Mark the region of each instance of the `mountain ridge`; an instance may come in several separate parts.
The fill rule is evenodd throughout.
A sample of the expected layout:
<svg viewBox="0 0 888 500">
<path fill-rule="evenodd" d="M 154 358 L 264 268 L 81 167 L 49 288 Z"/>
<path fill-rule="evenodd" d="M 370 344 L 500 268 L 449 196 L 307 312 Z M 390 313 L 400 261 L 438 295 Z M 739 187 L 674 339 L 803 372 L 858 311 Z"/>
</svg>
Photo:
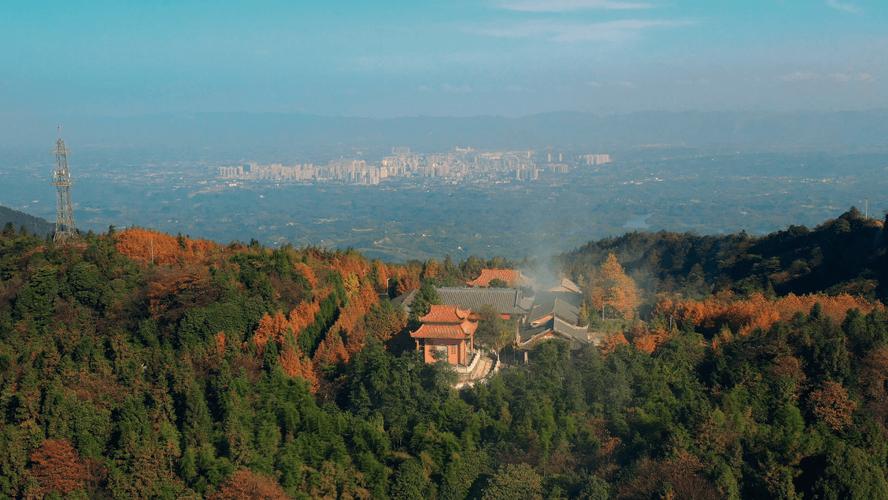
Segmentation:
<svg viewBox="0 0 888 500">
<path fill-rule="evenodd" d="M 264 150 L 268 152 L 309 152 L 331 147 L 364 149 L 383 152 L 394 146 L 405 145 L 424 151 L 443 151 L 459 145 L 483 148 L 537 149 L 549 147 L 578 150 L 633 148 L 659 144 L 675 147 L 720 147 L 765 148 L 888 147 L 888 110 L 870 111 L 644 111 L 616 114 L 570 111 L 557 111 L 516 117 L 494 116 L 446 117 L 424 116 L 381 118 L 318 115 L 303 113 L 214 112 L 120 116 L 72 116 L 65 118 L 66 134 L 74 143 L 96 147 L 145 147 L 168 148 L 193 147 L 229 150 Z M 42 144 L 48 132 L 55 129 L 48 119 L 32 118 L 11 127 L 0 126 L 1 147 Z"/>
<path fill-rule="evenodd" d="M 54 230 L 54 225 L 42 218 L 38 217 L 0 205 L 0 229 L 8 224 L 12 224 L 13 228 L 17 230 L 23 227 L 32 233 L 44 236 L 51 234 Z"/>
</svg>

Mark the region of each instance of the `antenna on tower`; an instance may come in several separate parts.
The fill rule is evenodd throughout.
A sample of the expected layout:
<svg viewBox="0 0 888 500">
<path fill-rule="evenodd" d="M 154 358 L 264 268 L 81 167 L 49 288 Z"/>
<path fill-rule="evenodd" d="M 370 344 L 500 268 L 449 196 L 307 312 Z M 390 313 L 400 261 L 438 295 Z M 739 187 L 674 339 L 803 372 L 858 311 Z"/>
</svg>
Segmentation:
<svg viewBox="0 0 888 500">
<path fill-rule="evenodd" d="M 68 151 L 61 136 L 61 125 L 57 125 L 58 136 L 54 152 L 56 160 L 56 167 L 54 171 L 52 184 L 57 187 L 57 213 L 55 231 L 53 238 L 54 242 L 62 244 L 76 238 L 77 234 L 73 216 L 73 211 L 70 193 L 71 181 L 67 158 Z"/>
</svg>

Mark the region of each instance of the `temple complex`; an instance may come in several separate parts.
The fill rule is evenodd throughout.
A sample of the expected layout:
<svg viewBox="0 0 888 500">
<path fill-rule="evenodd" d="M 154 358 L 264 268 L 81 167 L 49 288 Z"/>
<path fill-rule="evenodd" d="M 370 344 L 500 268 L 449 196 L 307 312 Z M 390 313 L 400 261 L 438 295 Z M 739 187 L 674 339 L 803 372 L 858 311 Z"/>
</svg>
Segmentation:
<svg viewBox="0 0 888 500">
<path fill-rule="evenodd" d="M 479 277 L 468 282 L 466 287 L 435 287 L 442 304 L 431 305 L 428 313 L 420 318 L 421 326 L 410 334 L 416 342 L 417 350 L 423 352 L 423 359 L 428 363 L 444 361 L 459 368 L 473 364 L 472 354 L 475 350 L 474 337 L 480 318 L 478 313 L 484 308 L 492 308 L 502 319 L 514 322 L 515 336 L 511 346 L 527 361 L 527 353 L 541 342 L 555 339 L 568 342 L 572 350 L 597 341 L 580 314 L 583 301 L 582 289 L 575 283 L 564 277 L 546 286 L 533 286 L 533 282 L 514 269 L 484 269 Z M 418 290 L 414 290 L 394 299 L 395 303 L 409 312 Z M 489 286 L 495 279 L 510 286 Z"/>
</svg>

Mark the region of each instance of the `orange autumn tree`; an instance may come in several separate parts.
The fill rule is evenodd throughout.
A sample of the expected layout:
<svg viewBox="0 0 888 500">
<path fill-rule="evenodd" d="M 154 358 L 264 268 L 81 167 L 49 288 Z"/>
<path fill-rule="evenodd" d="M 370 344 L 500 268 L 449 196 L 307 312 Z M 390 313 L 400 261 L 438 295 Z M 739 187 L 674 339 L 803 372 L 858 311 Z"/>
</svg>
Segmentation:
<svg viewBox="0 0 888 500">
<path fill-rule="evenodd" d="M 295 337 L 299 338 L 299 333 L 314 322 L 316 316 L 320 310 L 320 303 L 326 296 L 322 295 L 313 300 L 300 303 L 286 315 L 279 311 L 272 315 L 267 313 L 262 316 L 252 338 L 260 350 L 270 341 L 282 342 L 288 332 L 292 332 Z"/>
<path fill-rule="evenodd" d="M 430 259 L 424 262 L 421 276 L 422 280 L 425 280 L 435 278 L 439 276 L 441 272 L 441 267 L 437 260 Z"/>
<path fill-rule="evenodd" d="M 744 299 L 738 299 L 730 294 L 724 294 L 701 301 L 695 300 L 674 300 L 667 298 L 661 300 L 656 307 L 657 313 L 680 322 L 686 321 L 697 327 L 714 330 L 727 326 L 732 331 L 740 335 L 745 335 L 757 329 L 767 330 L 777 322 L 790 320 L 797 313 L 808 314 L 815 304 L 820 304 L 822 313 L 837 323 L 843 321 L 848 311 L 858 309 L 864 314 L 885 307 L 877 302 L 873 302 L 846 294 L 831 296 L 821 294 L 801 295 L 790 294 L 776 299 L 770 299 L 758 292 Z"/>
<path fill-rule="evenodd" d="M 389 278 L 396 280 L 395 293 L 401 295 L 419 288 L 421 283 L 420 278 L 422 267 L 412 263 L 405 266 L 389 267 Z"/>
<path fill-rule="evenodd" d="M 278 360 L 284 372 L 289 376 L 302 378 L 307 381 L 312 392 L 317 391 L 318 381 L 313 364 L 298 347 L 288 340 L 287 335 L 293 331 L 294 322 L 290 320 L 279 311 L 273 315 L 267 313 L 261 318 L 253 336 L 253 341 L 259 349 L 260 353 L 264 352 L 269 342 L 274 342 L 282 347 Z M 291 311 L 291 317 L 301 323 L 305 319 Z M 296 339 L 295 335 L 292 339 Z"/>
<path fill-rule="evenodd" d="M 373 306 L 379 303 L 379 296 L 371 272 L 374 268 L 358 255 L 351 252 L 346 252 L 338 255 L 331 263 L 331 269 L 340 275 L 346 295 L 345 305 L 341 307 L 335 321 L 317 345 L 312 358 L 316 371 L 331 365 L 348 362 L 352 354 L 364 348 L 366 333 L 363 320 Z M 376 271 L 378 279 L 379 267 Z"/>
<path fill-rule="evenodd" d="M 114 234 L 116 251 L 130 258 L 145 264 L 171 265 L 181 263 L 191 263 L 204 262 L 215 251 L 219 248 L 217 244 L 207 240 L 176 237 L 157 231 L 139 228 L 130 228 Z"/>
<path fill-rule="evenodd" d="M 315 273 L 313 269 L 308 265 L 302 262 L 297 262 L 293 264 L 294 270 L 300 275 L 305 278 L 308 283 L 312 289 L 316 289 L 319 282 Z"/>
<path fill-rule="evenodd" d="M 659 346 L 663 344 L 671 338 L 671 334 L 664 328 L 648 328 L 639 324 L 632 329 L 632 343 L 635 348 L 643 352 L 650 354 L 654 352 Z"/>
<path fill-rule="evenodd" d="M 855 309 L 866 315 L 874 310 L 885 308 L 880 302 L 874 302 L 849 294 L 844 294 L 832 295 L 815 294 L 809 295 L 798 295 L 790 294 L 777 300 L 775 305 L 781 320 L 786 320 L 798 313 L 809 313 L 815 304 L 819 304 L 823 315 L 838 323 L 842 322 L 849 311 Z"/>
<path fill-rule="evenodd" d="M 189 294 L 199 296 L 205 293 L 209 287 L 209 274 L 205 266 L 193 265 L 188 265 L 183 267 L 173 268 L 156 268 L 151 274 L 147 291 L 148 307 L 152 315 L 159 315 L 170 309 L 183 308 L 189 306 L 178 301 L 179 296 Z"/>
<path fill-rule="evenodd" d="M 359 254 L 352 251 L 348 251 L 343 253 L 338 253 L 330 262 L 330 268 L 339 273 L 344 280 L 350 275 L 354 275 L 359 278 L 366 277 L 370 271 L 370 264 Z"/>
<path fill-rule="evenodd" d="M 292 331 L 290 323 L 284 315 L 280 312 L 276 312 L 273 316 L 266 313 L 261 318 L 253 336 L 253 340 L 262 352 L 267 344 L 272 341 L 277 342 L 281 342 L 287 333 Z"/>
<path fill-rule="evenodd" d="M 633 479 L 620 485 L 618 492 L 618 498 L 646 498 L 715 500 L 723 497 L 715 486 L 704 474 L 706 468 L 698 456 L 682 449 L 673 457 L 666 459 L 655 460 L 645 456 L 637 465 L 638 470 Z"/>
<path fill-rule="evenodd" d="M 372 264 L 372 272 L 375 279 L 373 285 L 376 287 L 377 291 L 384 293 L 388 291 L 389 281 L 391 273 L 386 265 L 380 261 L 374 260 Z"/>
<path fill-rule="evenodd" d="M 224 331 L 219 331 L 214 335 L 215 347 L 216 353 L 220 356 L 224 356 L 226 348 L 227 343 L 227 339 Z"/>
<path fill-rule="evenodd" d="M 839 431 L 851 424 L 852 420 L 852 415 L 858 404 L 849 397 L 847 390 L 839 383 L 832 381 L 826 381 L 821 388 L 812 392 L 810 398 L 814 414 L 823 422 L 834 430 Z"/>
<path fill-rule="evenodd" d="M 352 295 L 325 337 L 319 345 L 313 358 L 315 365 L 320 368 L 341 362 L 348 362 L 351 355 L 363 349 L 366 341 L 366 331 L 363 320 L 373 307 L 379 303 L 379 297 L 372 284 L 362 282 L 354 294 Z"/>
<path fill-rule="evenodd" d="M 296 377 L 301 378 L 308 383 L 309 389 L 312 393 L 316 392 L 318 388 L 318 381 L 312 361 L 297 347 L 287 342 L 279 356 L 279 362 L 285 374 L 291 377 Z"/>
<path fill-rule="evenodd" d="M 340 330 L 336 329 L 331 329 L 319 344 L 312 359 L 315 366 L 319 369 L 335 364 L 348 362 L 350 355 L 349 351 L 346 348 Z"/>
<path fill-rule="evenodd" d="M 624 345 L 628 345 L 629 343 L 624 334 L 620 332 L 621 333 L 617 333 L 609 335 L 602 340 L 600 347 L 603 354 L 608 354 L 616 350 L 619 346 Z"/>
<path fill-rule="evenodd" d="M 296 336 L 305 328 L 314 322 L 317 314 L 320 310 L 320 300 L 315 300 L 310 302 L 303 302 L 299 304 L 293 309 L 290 312 L 288 316 L 290 327 Z"/>
<path fill-rule="evenodd" d="M 271 478 L 251 471 L 247 469 L 240 469 L 235 472 L 224 482 L 220 486 L 216 493 L 208 497 L 212 500 L 286 500 L 290 498 L 277 482 Z"/>
<path fill-rule="evenodd" d="M 627 275 L 614 254 L 610 253 L 597 271 L 590 276 L 586 301 L 597 311 L 614 311 L 627 320 L 634 318 L 639 300 L 637 287 L 633 279 Z"/>
<path fill-rule="evenodd" d="M 30 458 L 32 463 L 30 474 L 36 483 L 36 491 L 30 492 L 39 497 L 53 493 L 65 495 L 84 488 L 89 477 L 87 468 L 74 448 L 67 440 L 53 440 L 45 440 L 32 454 Z"/>
</svg>

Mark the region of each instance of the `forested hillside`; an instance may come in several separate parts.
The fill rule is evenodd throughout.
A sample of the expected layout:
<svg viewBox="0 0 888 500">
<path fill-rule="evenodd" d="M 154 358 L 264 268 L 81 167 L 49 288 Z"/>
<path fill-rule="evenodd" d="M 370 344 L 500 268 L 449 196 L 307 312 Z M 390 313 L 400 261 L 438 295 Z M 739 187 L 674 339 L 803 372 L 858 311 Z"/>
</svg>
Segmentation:
<svg viewBox="0 0 888 500">
<path fill-rule="evenodd" d="M 542 342 L 530 356 L 531 364 L 506 367 L 488 383 L 460 391 L 452 389 L 453 375 L 442 365 L 424 365 L 413 352 L 396 349 L 408 319 L 388 298 L 428 283 L 450 283 L 473 277 L 483 265 L 509 265 L 502 261 L 435 262 L 388 265 L 351 252 L 214 243 L 140 229 L 86 236 L 74 245 L 59 247 L 31 235 L 4 231 L 0 242 L 0 497 L 137 498 L 593 498 L 888 498 L 888 312 L 873 297 L 882 292 L 885 256 L 880 224 L 851 215 L 810 231 L 794 230 L 760 239 L 633 235 L 591 245 L 566 258 L 568 269 L 602 300 L 633 284 L 619 264 L 644 287 L 655 282 L 660 288 L 638 301 L 626 299 L 617 311 L 625 328 L 599 347 L 589 345 L 573 352 L 561 341 Z M 774 258 L 789 264 L 802 259 L 810 269 L 779 280 L 778 270 L 760 264 Z M 828 267 L 844 249 L 859 251 L 871 235 L 869 251 L 843 268 Z M 808 294 L 822 289 L 853 294 Z"/>
<path fill-rule="evenodd" d="M 45 235 L 49 234 L 54 230 L 54 226 L 44 219 L 2 206 L 0 206 L 0 228 L 7 228 L 7 232 L 11 228 L 17 230 L 23 228 L 32 233 L 39 235 Z"/>
<path fill-rule="evenodd" d="M 797 225 L 762 237 L 752 237 L 742 233 L 722 236 L 706 236 L 665 232 L 649 233 L 628 233 L 620 237 L 591 242 L 572 252 L 562 255 L 559 260 L 565 271 L 579 278 L 606 259 L 608 254 L 613 253 L 633 277 L 650 293 L 677 291 L 705 296 L 713 292 L 728 290 L 744 293 L 756 291 L 781 295 L 789 293 L 802 294 L 824 291 L 832 293 L 846 292 L 883 300 L 888 299 L 888 232 L 883 221 L 865 218 L 857 209 L 853 208 L 837 218 L 827 221 L 812 229 Z"/>
</svg>

